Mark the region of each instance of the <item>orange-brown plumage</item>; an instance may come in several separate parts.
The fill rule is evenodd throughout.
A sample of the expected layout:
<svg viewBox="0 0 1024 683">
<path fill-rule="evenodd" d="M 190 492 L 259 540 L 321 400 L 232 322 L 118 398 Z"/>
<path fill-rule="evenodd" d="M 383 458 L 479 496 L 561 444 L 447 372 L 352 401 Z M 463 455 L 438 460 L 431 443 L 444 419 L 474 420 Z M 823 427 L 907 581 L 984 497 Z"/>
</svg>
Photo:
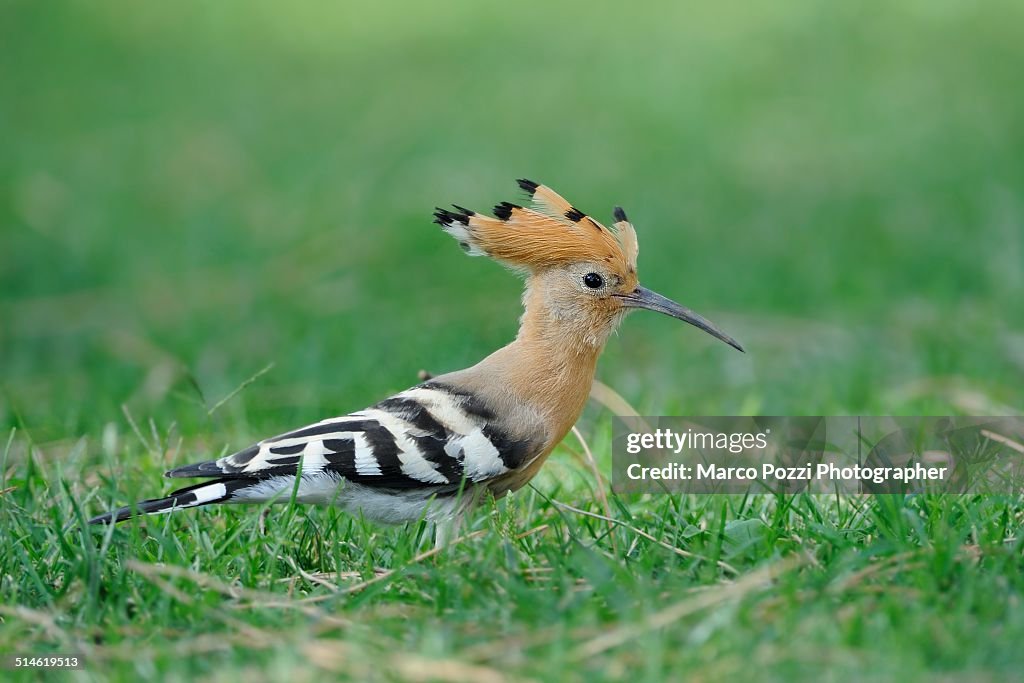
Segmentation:
<svg viewBox="0 0 1024 683">
<path fill-rule="evenodd" d="M 484 491 L 500 496 L 527 483 L 577 420 L 587 401 L 599 356 L 607 340 L 629 310 L 639 307 L 658 311 L 693 324 L 740 350 L 739 345 L 697 314 L 639 285 L 636 266 L 638 251 L 637 234 L 621 209 L 616 208 L 611 229 L 591 218 L 546 186 L 522 179 L 518 185 L 531 196 L 532 209 L 503 201 L 490 217 L 456 206 L 455 211 L 438 209 L 435 220 L 471 254 L 489 256 L 525 273 L 524 311 L 516 338 L 472 367 L 442 375 L 363 409 L 270 438 L 230 455 L 173 469 L 166 476 L 213 478 L 211 482 L 188 487 L 96 517 L 95 524 L 126 520 L 137 512 L 152 514 L 216 503 L 295 501 L 333 504 L 387 523 L 427 518 L 440 521 L 456 517 Z"/>
<path fill-rule="evenodd" d="M 636 248 L 623 248 L 623 239 L 627 245 L 635 245 L 636 239 L 632 226 L 627 222 L 618 222 L 613 231 L 579 211 L 549 188 L 539 184 L 533 200 L 538 209 L 528 208 L 505 202 L 495 208 L 496 218 L 467 210 L 457 213 L 439 209 L 437 215 L 439 222 L 475 255 L 487 255 L 514 267 L 535 271 L 576 262 L 592 261 L 607 263 L 618 272 L 636 271 Z M 575 222 L 566 215 L 579 215 Z"/>
<path fill-rule="evenodd" d="M 522 179 L 519 186 L 532 196 L 533 209 L 506 202 L 496 205 L 493 218 L 458 206 L 457 213 L 439 208 L 435 218 L 472 255 L 486 255 L 525 272 L 524 312 L 516 339 L 471 368 L 450 375 L 493 404 L 502 405 L 508 418 L 501 427 L 514 433 L 541 435 L 535 453 L 523 466 L 487 484 L 497 495 L 520 487 L 528 481 L 577 420 L 586 403 L 599 356 L 607 339 L 631 307 L 651 307 L 642 297 L 657 296 L 638 286 L 637 272 L 638 240 L 634 229 L 621 209 L 616 208 L 612 229 L 589 217 L 548 187 Z M 678 310 L 657 309 L 708 329 L 704 320 L 670 301 Z M 712 333 L 732 344 L 737 344 L 712 328 Z"/>
</svg>

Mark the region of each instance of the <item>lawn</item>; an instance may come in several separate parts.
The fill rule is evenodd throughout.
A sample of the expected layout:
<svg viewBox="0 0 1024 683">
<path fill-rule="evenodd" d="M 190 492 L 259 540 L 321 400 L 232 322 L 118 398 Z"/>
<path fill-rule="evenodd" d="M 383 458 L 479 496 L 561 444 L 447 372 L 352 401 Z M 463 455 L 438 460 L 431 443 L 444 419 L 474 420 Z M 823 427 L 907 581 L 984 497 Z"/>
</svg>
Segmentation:
<svg viewBox="0 0 1024 683">
<path fill-rule="evenodd" d="M 1024 668 L 1024 496 L 822 497 L 610 495 L 611 408 L 596 400 L 530 487 L 473 515 L 459 544 L 435 555 L 426 526 L 381 527 L 327 508 L 210 508 L 90 530 L 79 522 L 110 507 L 170 491 L 163 470 L 218 455 L 290 428 L 360 408 L 416 382 L 419 371 L 442 372 L 470 365 L 515 335 L 521 283 L 486 259 L 470 259 L 430 221 L 433 207 L 453 202 L 479 210 L 521 197 L 514 180 L 526 176 L 549 184 L 601 220 L 622 204 L 639 230 L 641 281 L 713 319 L 748 348 L 744 356 L 683 324 L 647 312 L 631 315 L 602 358 L 597 378 L 646 415 L 1020 415 L 1024 410 L 1024 56 L 1021 4 L 960 2 L 615 4 L 349 3 L 193 2 L 139 5 L 15 0 L 0 5 L 0 633 L 0 654 L 80 653 L 87 663 L 71 680 L 419 680 L 1011 680 Z"/>
</svg>

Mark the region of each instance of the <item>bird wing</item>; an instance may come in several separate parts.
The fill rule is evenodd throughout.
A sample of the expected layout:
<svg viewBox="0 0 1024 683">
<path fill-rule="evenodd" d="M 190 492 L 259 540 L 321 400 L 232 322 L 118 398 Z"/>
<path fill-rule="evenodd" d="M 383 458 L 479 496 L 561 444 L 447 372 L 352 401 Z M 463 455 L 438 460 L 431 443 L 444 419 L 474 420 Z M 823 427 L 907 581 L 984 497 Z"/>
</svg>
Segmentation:
<svg viewBox="0 0 1024 683">
<path fill-rule="evenodd" d="M 263 441 L 220 459 L 179 467 L 166 473 L 168 477 L 207 477 L 257 480 L 296 475 L 300 468 L 304 476 L 330 475 L 367 486 L 392 489 L 443 488 L 459 487 L 463 480 L 478 483 L 506 474 L 529 461 L 540 446 L 537 439 L 516 439 L 499 426 L 491 409 L 476 395 L 432 380 L 382 401 L 365 410 L 322 421 Z"/>
</svg>

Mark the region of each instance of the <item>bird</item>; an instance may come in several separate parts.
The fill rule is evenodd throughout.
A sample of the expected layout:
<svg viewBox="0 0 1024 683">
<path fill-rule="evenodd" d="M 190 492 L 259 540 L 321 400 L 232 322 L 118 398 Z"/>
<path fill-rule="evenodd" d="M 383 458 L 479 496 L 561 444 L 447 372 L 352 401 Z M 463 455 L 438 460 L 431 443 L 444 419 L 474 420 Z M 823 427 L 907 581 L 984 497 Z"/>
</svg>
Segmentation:
<svg viewBox="0 0 1024 683">
<path fill-rule="evenodd" d="M 606 227 L 545 185 L 522 178 L 516 182 L 529 198 L 529 206 L 501 201 L 488 216 L 457 205 L 436 209 L 433 220 L 471 256 L 486 256 L 520 273 L 525 279 L 522 316 L 516 338 L 471 367 L 436 376 L 369 407 L 267 438 L 231 455 L 174 468 L 164 474 L 170 478 L 202 478 L 206 481 L 94 517 L 90 524 L 117 523 L 139 514 L 150 515 L 220 503 L 289 503 L 333 505 L 375 522 L 396 523 L 425 520 L 434 524 L 436 546 L 445 545 L 466 512 L 488 496 L 501 497 L 528 484 L 581 415 L 590 392 L 599 355 L 627 313 L 639 309 L 655 311 L 689 323 L 742 352 L 743 346 L 699 314 L 639 284 L 637 273 L 638 240 L 635 229 L 621 207 L 614 207 L 612 226 Z"/>
</svg>

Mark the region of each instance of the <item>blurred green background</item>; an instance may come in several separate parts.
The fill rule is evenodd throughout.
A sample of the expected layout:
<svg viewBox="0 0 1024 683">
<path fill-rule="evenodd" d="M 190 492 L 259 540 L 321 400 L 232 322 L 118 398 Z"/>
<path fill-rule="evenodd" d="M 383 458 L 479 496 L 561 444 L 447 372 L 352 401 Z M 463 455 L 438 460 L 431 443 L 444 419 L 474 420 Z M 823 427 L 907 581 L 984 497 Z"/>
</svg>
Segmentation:
<svg viewBox="0 0 1024 683">
<path fill-rule="evenodd" d="M 604 221 L 621 204 L 638 227 L 642 282 L 706 315 L 746 345 L 743 355 L 681 323 L 649 313 L 635 313 L 609 344 L 597 376 L 646 414 L 1021 414 L 1024 406 L 1024 3 L 958 1 L 677 3 L 518 3 L 47 2 L 0 0 L 0 428 L 0 651 L 85 653 L 95 680 L 322 680 L 325 668 L 353 678 L 429 677 L 435 660 L 486 665 L 461 680 L 590 679 L 815 680 L 848 676 L 880 680 L 1006 680 L 1020 674 L 1021 498 L 975 497 L 656 497 L 607 501 L 571 437 L 529 488 L 468 520 L 481 536 L 426 561 L 424 525 L 384 529 L 329 509 L 214 509 L 71 532 L 75 519 L 171 489 L 159 473 L 327 416 L 359 409 L 417 381 L 419 370 L 442 372 L 474 363 L 516 334 L 521 283 L 494 262 L 468 258 L 430 219 L 435 204 L 482 208 L 520 197 L 515 178 L 541 180 Z M 609 472 L 609 410 L 591 405 L 579 425 L 602 471 Z M 652 631 L 650 617 L 712 595 L 726 602 Z M 594 657 L 585 645 L 622 629 L 644 635 Z M 794 568 L 768 584 L 764 572 L 781 559 Z M 262 606 L 240 604 L 235 588 L 258 592 Z M 322 611 L 292 611 L 312 594 Z M 344 587 L 337 596 L 305 571 Z M 610 533 L 595 511 L 623 525 Z M 160 583 L 164 570 L 191 576 Z"/>
<path fill-rule="evenodd" d="M 920 1 L 913 2 L 599 3 L 69 3 L 3 2 L 0 16 L 0 424 L 25 430 L 38 443 L 65 444 L 123 422 L 122 405 L 163 432 L 175 421 L 196 457 L 329 415 L 357 409 L 416 381 L 419 369 L 441 372 L 471 364 L 514 336 L 519 311 L 517 279 L 486 259 L 469 259 L 431 221 L 432 208 L 453 202 L 479 209 L 519 197 L 515 177 L 545 182 L 600 219 L 621 203 L 637 225 L 641 242 L 640 275 L 645 284 L 707 315 L 748 346 L 745 357 L 681 324 L 649 314 L 633 315 L 609 346 L 598 375 L 643 411 L 654 414 L 1019 413 L 1024 405 L 1024 88 L 1023 4 Z M 271 362 L 275 366 L 210 418 L 206 409 Z"/>
</svg>

